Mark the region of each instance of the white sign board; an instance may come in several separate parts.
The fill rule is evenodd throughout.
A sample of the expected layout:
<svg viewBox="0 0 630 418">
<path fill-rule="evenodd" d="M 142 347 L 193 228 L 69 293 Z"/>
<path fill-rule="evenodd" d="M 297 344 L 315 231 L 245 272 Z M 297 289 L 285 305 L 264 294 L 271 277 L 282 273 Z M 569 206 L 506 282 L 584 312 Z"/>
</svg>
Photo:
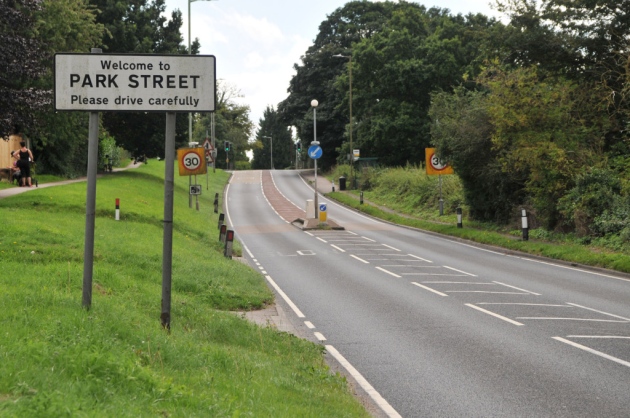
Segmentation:
<svg viewBox="0 0 630 418">
<path fill-rule="evenodd" d="M 201 55 L 173 55 L 79 54 L 62 53 L 55 55 L 54 100 L 56 110 L 85 111 L 131 111 L 154 112 L 209 112 L 215 110 L 216 63 L 215 56 Z"/>
</svg>

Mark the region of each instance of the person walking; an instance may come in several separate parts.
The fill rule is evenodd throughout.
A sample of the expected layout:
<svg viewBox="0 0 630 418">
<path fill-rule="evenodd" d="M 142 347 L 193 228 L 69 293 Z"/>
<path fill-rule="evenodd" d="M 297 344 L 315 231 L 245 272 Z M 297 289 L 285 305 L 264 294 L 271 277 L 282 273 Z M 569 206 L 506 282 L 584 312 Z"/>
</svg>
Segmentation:
<svg viewBox="0 0 630 418">
<path fill-rule="evenodd" d="M 21 177 L 22 187 L 32 187 L 31 179 L 30 166 L 31 162 L 34 162 L 33 154 L 26 146 L 26 142 L 21 140 L 20 145 L 21 147 L 18 152 L 12 155 L 17 159 L 17 165 L 21 172 Z"/>
</svg>

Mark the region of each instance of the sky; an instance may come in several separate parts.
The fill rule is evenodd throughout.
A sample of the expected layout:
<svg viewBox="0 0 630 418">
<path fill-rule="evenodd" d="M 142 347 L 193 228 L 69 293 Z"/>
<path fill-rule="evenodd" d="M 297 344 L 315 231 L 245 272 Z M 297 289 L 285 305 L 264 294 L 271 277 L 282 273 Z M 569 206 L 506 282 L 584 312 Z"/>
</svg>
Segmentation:
<svg viewBox="0 0 630 418">
<path fill-rule="evenodd" d="M 277 104 L 286 98 L 290 80 L 295 73 L 294 64 L 302 64 L 300 59 L 318 34 L 320 24 L 337 9 L 344 6 L 348 1 L 337 0 L 191 0 L 191 39 L 199 38 L 201 46 L 200 54 L 215 55 L 217 78 L 236 88 L 244 96 L 237 101 L 250 107 L 250 119 L 257 128 L 267 106 L 277 108 Z M 417 2 L 428 8 L 436 6 L 449 9 L 452 14 L 482 13 L 489 16 L 500 16 L 490 5 L 490 0 L 423 0 Z M 186 46 L 188 42 L 188 0 L 166 0 L 166 15 L 169 19 L 173 9 L 181 10 L 183 18 L 182 34 Z"/>
</svg>

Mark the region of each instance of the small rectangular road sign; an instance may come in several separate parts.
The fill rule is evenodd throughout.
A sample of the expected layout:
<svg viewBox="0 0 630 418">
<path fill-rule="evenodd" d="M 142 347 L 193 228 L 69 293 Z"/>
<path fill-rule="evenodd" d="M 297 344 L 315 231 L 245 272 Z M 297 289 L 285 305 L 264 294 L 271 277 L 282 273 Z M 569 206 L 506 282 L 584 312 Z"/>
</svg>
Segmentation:
<svg viewBox="0 0 630 418">
<path fill-rule="evenodd" d="M 198 112 L 210 112 L 215 110 L 216 61 L 214 56 L 202 55 L 141 55 L 119 54 L 81 54 L 62 53 L 55 54 L 54 75 L 54 102 L 56 110 L 84 111 Z"/>
</svg>

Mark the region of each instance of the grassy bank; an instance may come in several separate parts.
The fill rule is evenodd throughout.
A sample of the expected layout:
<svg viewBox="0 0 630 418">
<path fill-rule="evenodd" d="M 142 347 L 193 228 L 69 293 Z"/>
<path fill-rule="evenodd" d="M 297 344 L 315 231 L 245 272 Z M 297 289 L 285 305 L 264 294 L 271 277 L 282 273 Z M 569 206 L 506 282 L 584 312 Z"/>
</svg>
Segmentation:
<svg viewBox="0 0 630 418">
<path fill-rule="evenodd" d="M 436 219 L 430 216 L 425 219 L 418 217 L 417 213 L 411 214 L 397 211 L 388 210 L 387 202 L 382 202 L 375 193 L 364 193 L 364 201 L 374 202 L 360 204 L 358 192 L 333 192 L 327 196 L 348 206 L 375 217 L 394 223 L 439 233 L 480 243 L 556 259 L 574 263 L 617 270 L 621 272 L 630 273 L 630 255 L 620 252 L 615 252 L 605 248 L 582 245 L 568 241 L 564 242 L 550 242 L 533 238 L 525 242 L 515 234 L 504 233 L 480 224 L 470 224 L 464 221 L 464 228 L 457 228 L 456 215 L 450 214 L 439 218 L 439 222 L 430 219 Z"/>
<path fill-rule="evenodd" d="M 343 378 L 330 373 L 322 359 L 322 347 L 269 328 L 260 328 L 227 311 L 257 309 L 271 302 L 272 296 L 259 273 L 238 262 L 226 259 L 218 242 L 217 217 L 212 211 L 214 194 L 222 191 L 228 175 L 221 171 L 211 175 L 208 191 L 204 175 L 197 180 L 203 187 L 199 212 L 188 207 L 188 178 L 176 176 L 173 251 L 172 333 L 165 333 L 160 324 L 163 194 L 163 163 L 152 160 L 139 168 L 105 176 L 98 180 L 93 303 L 89 312 L 81 308 L 86 183 L 35 190 L 0 201 L 0 262 L 2 273 L 0 277 L 0 416 L 178 416 L 335 417 L 368 415 L 350 394 Z M 121 221 L 114 221 L 115 198 L 120 198 Z"/>
</svg>

